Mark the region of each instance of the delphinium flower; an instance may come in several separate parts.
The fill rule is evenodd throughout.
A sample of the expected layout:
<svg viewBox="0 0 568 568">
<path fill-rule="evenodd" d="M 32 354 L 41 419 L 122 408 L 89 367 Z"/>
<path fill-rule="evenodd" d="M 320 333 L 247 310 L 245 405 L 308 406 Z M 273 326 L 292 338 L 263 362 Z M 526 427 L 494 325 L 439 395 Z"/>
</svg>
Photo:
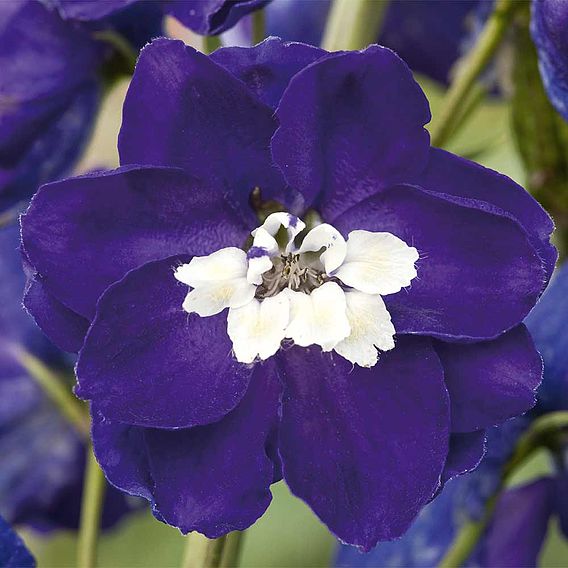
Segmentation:
<svg viewBox="0 0 568 568">
<path fill-rule="evenodd" d="M 414 524 L 403 538 L 395 542 L 382 544 L 367 555 L 354 554 L 349 547 L 342 547 L 336 565 L 344 567 L 399 566 L 412 567 L 437 565 L 456 537 L 458 532 L 465 522 L 479 520 L 482 516 L 488 498 L 492 495 L 499 483 L 503 465 L 511 456 L 519 437 L 537 417 L 550 412 L 568 409 L 568 265 L 564 265 L 535 309 L 529 316 L 526 323 L 544 359 L 544 379 L 538 391 L 538 404 L 527 414 L 489 431 L 487 455 L 474 473 L 450 481 L 436 500 L 423 510 Z M 568 536 L 568 479 L 566 473 L 566 447 L 561 444 L 555 448 L 551 462 L 552 473 L 508 490 L 499 499 L 489 527 L 484 533 L 466 565 L 489 566 L 535 566 L 548 529 L 550 518 L 558 516 L 560 529 Z"/>
<path fill-rule="evenodd" d="M 413 70 L 446 84 L 450 79 L 452 67 L 467 48 L 468 37 L 473 31 L 475 16 L 481 4 L 488 3 L 480 0 L 391 0 L 386 11 L 378 43 L 394 50 Z M 285 39 L 315 44 L 320 43 L 331 2 L 326 0 L 309 2 L 302 0 L 273 0 L 266 8 L 267 28 L 268 32 Z"/>
<path fill-rule="evenodd" d="M 0 307 L 0 514 L 12 523 L 31 525 L 37 529 L 74 528 L 78 526 L 86 446 L 74 427 L 60 413 L 39 386 L 25 362 L 30 359 L 59 375 L 72 378 L 72 358 L 53 346 L 24 311 L 21 303 L 25 282 L 19 251 L 19 228 L 16 224 L 0 229 L 0 292 L 2 300 Z M 103 521 L 104 528 L 114 525 L 135 503 L 113 488 L 107 495 Z"/>
<path fill-rule="evenodd" d="M 22 540 L 5 521 L 0 516 L 0 565 L 6 568 L 32 568 L 36 565 L 33 557 Z"/>
<path fill-rule="evenodd" d="M 0 2 L 0 145 L 0 211 L 26 201 L 40 184 L 60 178 L 72 169 L 81 153 L 96 116 L 105 82 L 128 71 L 124 51 L 132 50 L 133 56 L 153 37 L 162 35 L 163 13 L 170 13 L 199 34 L 218 33 L 233 25 L 240 17 L 263 4 L 260 0 L 233 1 L 201 0 L 174 2 L 114 0 L 96 1 L 68 0 L 11 0 Z M 108 41 L 114 35 L 118 41 Z"/>
<path fill-rule="evenodd" d="M 175 40 L 158 39 L 142 50 L 125 103 L 119 145 L 122 167 L 43 186 L 22 218 L 23 254 L 34 271 L 24 303 L 49 336 L 62 347 L 79 351 L 77 395 L 91 402 L 95 453 L 109 481 L 124 491 L 150 499 L 157 518 L 181 529 L 215 537 L 250 526 L 270 505 L 270 485 L 282 478 L 341 540 L 368 550 L 378 541 L 400 536 L 445 480 L 476 465 L 483 451 L 484 430 L 532 407 L 542 363 L 522 322 L 541 294 L 555 265 L 556 251 L 549 242 L 553 222 L 527 192 L 507 177 L 431 146 L 424 125 L 431 119 L 427 100 L 404 63 L 390 50 L 374 45 L 363 51 L 328 54 L 318 48 L 271 38 L 253 48 L 221 48 L 208 57 Z"/>
<path fill-rule="evenodd" d="M 559 113 L 568 121 L 568 39 L 566 31 L 568 24 L 568 3 L 562 0 L 532 0 L 531 28 L 532 36 L 538 52 L 540 70 L 543 82 L 552 103 Z"/>
</svg>

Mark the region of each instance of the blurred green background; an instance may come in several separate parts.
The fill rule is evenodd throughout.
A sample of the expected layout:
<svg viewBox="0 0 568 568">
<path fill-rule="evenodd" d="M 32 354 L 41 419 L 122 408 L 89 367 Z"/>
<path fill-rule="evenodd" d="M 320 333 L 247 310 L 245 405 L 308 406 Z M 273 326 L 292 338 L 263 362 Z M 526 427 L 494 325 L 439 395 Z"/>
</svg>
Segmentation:
<svg viewBox="0 0 568 568">
<path fill-rule="evenodd" d="M 273 485 L 273 502 L 267 513 L 246 533 L 240 565 L 247 568 L 294 567 L 327 567 L 333 559 L 336 543 L 334 539 L 305 504 L 291 495 L 284 483 Z M 99 564 L 102 568 L 141 567 L 161 568 L 180 566 L 186 540 L 178 531 L 155 520 L 147 510 L 127 518 L 116 530 L 101 536 Z M 472 158 L 485 165 L 503 172 L 522 184 L 524 180 L 524 172 L 512 140 L 507 104 L 499 101 L 488 101 L 474 113 L 467 124 L 449 146 L 450 151 Z M 120 83 L 108 94 L 94 133 L 91 145 L 79 166 L 78 172 L 96 168 L 112 168 L 118 164 L 116 140 L 121 120 L 121 109 L 127 83 Z M 53 536 L 39 536 L 28 531 L 23 536 L 36 557 L 40 568 L 75 566 L 75 539 L 72 533 L 58 533 Z M 551 526 L 547 542 L 541 557 L 541 566 L 568 566 L 568 544 L 562 540 L 555 526 Z M 522 469 L 512 482 L 519 483 L 547 471 L 546 454 L 539 454 Z M 435 85 L 421 80 L 435 115 L 442 93 Z"/>
</svg>

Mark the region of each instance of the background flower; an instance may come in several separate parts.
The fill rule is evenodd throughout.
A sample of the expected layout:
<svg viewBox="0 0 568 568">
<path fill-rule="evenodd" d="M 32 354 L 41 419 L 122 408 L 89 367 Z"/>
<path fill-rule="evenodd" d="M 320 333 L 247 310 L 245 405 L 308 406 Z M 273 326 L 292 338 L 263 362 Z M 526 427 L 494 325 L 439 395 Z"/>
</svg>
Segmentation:
<svg viewBox="0 0 568 568">
<path fill-rule="evenodd" d="M 532 5 L 531 31 L 538 53 L 541 76 L 549 97 L 556 110 L 568 121 L 568 39 L 566 35 L 566 29 L 568 25 L 568 4 L 562 0 L 533 0 Z"/>
<path fill-rule="evenodd" d="M 474 30 L 475 12 L 485 0 L 391 0 L 387 9 L 381 33 L 377 39 L 377 43 L 393 49 L 413 70 L 445 84 L 449 82 L 452 67 L 465 50 L 470 36 Z M 274 0 L 266 7 L 267 33 L 291 41 L 298 41 L 319 45 L 331 2 L 324 0 L 307 1 L 301 0 Z M 228 34 L 227 39 L 246 44 L 246 34 L 239 28 L 248 24 L 244 22 Z M 300 11 L 302 16 L 298 17 Z"/>
<path fill-rule="evenodd" d="M 51 370 L 69 379 L 69 389 L 73 378 L 72 358 L 57 349 L 49 342 L 22 308 L 21 302 L 26 280 L 22 269 L 19 251 L 19 232 L 17 224 L 0 229 L 0 292 L 3 300 L 0 306 L 0 513 L 12 523 L 30 525 L 41 530 L 57 528 L 74 528 L 78 526 L 86 447 L 79 435 L 47 398 L 20 357 L 32 356 Z M 107 528 L 113 525 L 134 506 L 118 490 L 110 489 L 106 499 L 103 526 Z"/>
<path fill-rule="evenodd" d="M 63 177 L 72 170 L 88 139 L 105 90 L 118 76 L 130 74 L 139 49 L 154 37 L 162 35 L 163 14 L 171 14 L 197 33 L 206 35 L 219 33 L 234 25 L 242 16 L 264 5 L 267 0 L 242 0 L 238 1 L 200 0 L 177 2 L 155 1 L 107 0 L 99 2 L 76 0 L 11 0 L 0 3 L 0 159 L 0 211 L 25 203 L 41 184 Z"/>
<path fill-rule="evenodd" d="M 33 557 L 20 538 L 10 527 L 5 520 L 0 517 L 0 564 L 6 568 L 32 568 L 36 565 Z"/>
</svg>

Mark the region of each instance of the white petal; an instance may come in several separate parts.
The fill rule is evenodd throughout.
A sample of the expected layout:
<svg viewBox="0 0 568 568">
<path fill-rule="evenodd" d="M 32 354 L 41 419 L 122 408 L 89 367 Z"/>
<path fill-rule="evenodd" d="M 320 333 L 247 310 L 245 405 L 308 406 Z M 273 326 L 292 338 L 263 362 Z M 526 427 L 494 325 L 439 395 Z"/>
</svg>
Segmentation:
<svg viewBox="0 0 568 568">
<path fill-rule="evenodd" d="M 183 309 L 189 313 L 194 312 L 203 317 L 211 316 L 220 312 L 226 308 L 238 308 L 250 302 L 254 296 L 257 287 L 247 282 L 246 278 L 242 277 L 230 280 L 222 280 L 203 285 L 190 291 L 186 297 L 182 305 Z"/>
<path fill-rule="evenodd" d="M 377 363 L 378 357 L 377 349 L 384 351 L 393 349 L 395 345 L 394 341 L 395 329 L 391 321 L 391 317 L 381 297 L 377 295 L 371 295 L 353 290 L 345 293 L 347 305 L 347 315 L 351 329 L 350 335 L 334 347 L 335 351 L 352 363 L 364 367 L 372 367 Z"/>
<path fill-rule="evenodd" d="M 217 251 L 207 256 L 193 257 L 190 262 L 177 268 L 174 274 L 175 278 L 193 288 L 225 280 L 230 280 L 247 276 L 246 275 L 248 264 L 245 251 L 235 247 L 228 247 Z"/>
<path fill-rule="evenodd" d="M 252 284 L 259 285 L 262 283 L 262 275 L 273 267 L 273 264 L 269 253 L 263 249 L 258 249 L 254 249 L 254 257 L 250 254 L 253 249 L 249 250 L 247 277 L 246 277 L 248 282 Z"/>
<path fill-rule="evenodd" d="M 346 313 L 346 306 L 345 293 L 336 283 L 327 282 L 310 294 L 306 294 L 288 289 L 284 291 L 290 297 L 290 323 L 286 331 L 286 336 L 292 339 L 298 345 L 305 347 L 314 344 L 320 345 L 324 351 L 330 351 L 340 341 L 349 335 L 350 328 Z"/>
<path fill-rule="evenodd" d="M 414 247 L 410 247 L 403 241 L 390 233 L 375 233 L 357 229 L 349 234 L 347 242 L 347 252 L 344 263 L 338 269 L 335 274 L 343 283 L 368 294 L 375 294 L 386 295 L 395 293 L 410 284 L 417 274 L 414 264 L 419 258 L 418 252 Z"/>
<path fill-rule="evenodd" d="M 277 212 L 268 216 L 262 225 L 250 233 L 254 236 L 253 246 L 263 246 L 269 250 L 267 235 L 271 237 L 275 237 L 281 227 L 287 228 L 288 240 L 284 251 L 288 253 L 292 251 L 294 246 L 294 238 L 305 228 L 305 224 L 295 216 L 284 212 Z M 272 248 L 277 241 L 273 238 Z M 259 235 L 259 240 L 257 243 L 257 235 Z"/>
<path fill-rule="evenodd" d="M 277 352 L 284 337 L 289 318 L 289 302 L 287 294 L 281 293 L 260 301 L 256 299 L 237 309 L 230 309 L 228 316 L 228 334 L 233 344 L 233 350 L 238 361 L 245 363 L 252 363 L 258 355 L 261 359 L 267 359 Z"/>
<path fill-rule="evenodd" d="M 317 252 L 323 248 L 327 249 L 319 256 L 324 266 L 326 273 L 329 274 L 338 268 L 343 262 L 345 258 L 347 249 L 347 245 L 342 235 L 331 225 L 325 223 L 319 225 L 313 229 L 306 235 L 298 252 L 300 253 L 311 252 Z"/>
</svg>

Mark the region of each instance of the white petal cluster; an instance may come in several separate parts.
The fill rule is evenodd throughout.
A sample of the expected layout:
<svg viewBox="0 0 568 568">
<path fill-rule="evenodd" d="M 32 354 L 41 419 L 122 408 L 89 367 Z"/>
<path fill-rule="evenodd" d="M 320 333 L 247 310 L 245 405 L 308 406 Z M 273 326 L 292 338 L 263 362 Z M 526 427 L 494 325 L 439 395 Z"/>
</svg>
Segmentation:
<svg viewBox="0 0 568 568">
<path fill-rule="evenodd" d="M 294 240 L 306 227 L 302 221 L 288 213 L 276 213 L 269 216 L 263 224 L 252 232 L 253 244 L 248 253 L 233 247 L 222 249 L 204 257 L 195 257 L 188 263 L 177 268 L 174 277 L 191 288 L 183 304 L 184 310 L 204 317 L 214 315 L 229 307 L 228 332 L 236 359 L 244 363 L 251 363 L 256 359 L 266 359 L 277 353 L 283 339 L 289 339 L 299 346 L 319 345 L 325 352 L 333 350 L 354 364 L 369 368 L 377 363 L 379 351 L 393 350 L 395 330 L 382 296 L 397 293 L 417 276 L 415 262 L 419 259 L 417 250 L 392 234 L 356 230 L 349 233 L 347 240 L 330 224 L 320 224 L 306 234 L 298 249 Z M 257 287 L 262 284 L 264 274 L 273 268 L 273 257 L 291 254 L 299 255 L 303 266 L 319 269 L 328 279 L 309 293 L 288 287 L 271 296 L 256 298 Z M 278 239 L 284 229 L 287 242 L 279 244 Z"/>
</svg>

